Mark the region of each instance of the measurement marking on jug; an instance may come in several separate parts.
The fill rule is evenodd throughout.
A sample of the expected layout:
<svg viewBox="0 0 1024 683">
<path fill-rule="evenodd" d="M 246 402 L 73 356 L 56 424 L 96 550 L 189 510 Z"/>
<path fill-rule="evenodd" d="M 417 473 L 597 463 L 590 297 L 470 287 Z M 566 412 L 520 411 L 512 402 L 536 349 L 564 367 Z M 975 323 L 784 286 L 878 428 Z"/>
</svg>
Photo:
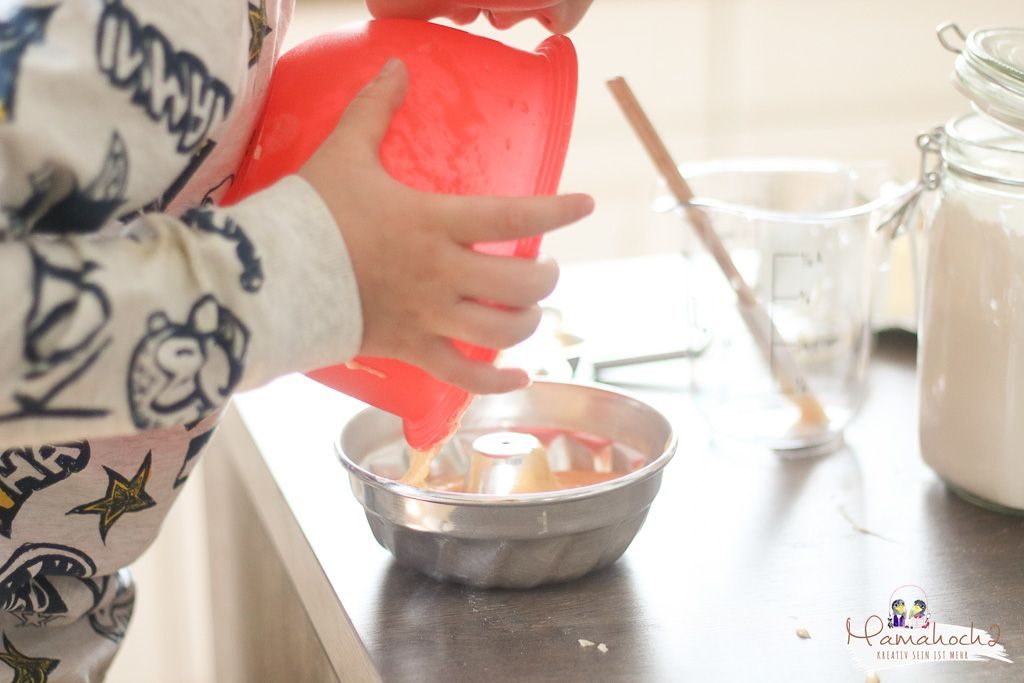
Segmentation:
<svg viewBox="0 0 1024 683">
<path fill-rule="evenodd" d="M 783 253 L 772 253 L 771 302 L 794 302 L 801 301 L 806 304 L 811 304 L 811 294 L 808 288 L 803 288 L 803 276 L 809 268 L 821 265 L 823 261 L 821 252 L 808 253 L 804 252 Z"/>
<path fill-rule="evenodd" d="M 777 371 L 777 356 L 776 352 L 779 347 L 786 347 L 800 351 L 807 350 L 807 340 L 796 339 L 789 341 L 779 332 L 777 314 L 780 309 L 808 306 L 812 303 L 811 282 L 808 276 L 808 271 L 823 264 L 823 257 L 820 251 L 814 252 L 773 252 L 771 260 L 770 300 L 768 304 L 768 314 L 772 322 L 769 347 L 770 353 L 769 363 L 773 374 Z M 797 386 L 796 391 L 806 391 L 806 386 Z M 780 358 L 791 359 L 790 354 L 783 354 Z"/>
</svg>

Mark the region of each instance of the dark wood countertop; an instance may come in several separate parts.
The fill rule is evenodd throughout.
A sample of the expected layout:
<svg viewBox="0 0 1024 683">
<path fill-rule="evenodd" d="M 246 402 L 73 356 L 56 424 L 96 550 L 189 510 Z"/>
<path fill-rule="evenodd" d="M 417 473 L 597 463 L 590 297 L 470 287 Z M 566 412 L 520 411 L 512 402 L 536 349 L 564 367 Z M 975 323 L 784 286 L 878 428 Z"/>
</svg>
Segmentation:
<svg viewBox="0 0 1024 683">
<path fill-rule="evenodd" d="M 903 584 L 918 584 L 928 592 L 931 612 L 938 622 L 986 627 L 997 623 L 1011 660 L 1024 657 L 1024 520 L 982 510 L 950 494 L 918 457 L 913 337 L 885 334 L 871 363 L 869 398 L 840 451 L 814 460 L 783 460 L 769 453 L 714 444 L 687 394 L 677 390 L 632 390 L 668 415 L 680 433 L 680 450 L 665 472 L 663 485 L 643 529 L 625 554 L 613 567 L 571 583 L 525 591 L 485 591 L 440 583 L 395 565 L 373 538 L 332 449 L 342 425 L 361 405 L 301 377 L 288 377 L 237 399 L 237 411 L 255 447 L 233 456 L 240 479 L 260 506 L 261 518 L 294 583 L 336 673 L 341 680 L 432 681 L 667 681 L 694 680 L 865 681 L 846 648 L 846 618 L 862 623 L 869 614 L 885 615 L 890 591 Z M 1024 680 L 1020 664 L 947 662 L 882 671 L 882 682 Z M 579 638 L 607 645 L 607 653 L 579 645 Z"/>
</svg>

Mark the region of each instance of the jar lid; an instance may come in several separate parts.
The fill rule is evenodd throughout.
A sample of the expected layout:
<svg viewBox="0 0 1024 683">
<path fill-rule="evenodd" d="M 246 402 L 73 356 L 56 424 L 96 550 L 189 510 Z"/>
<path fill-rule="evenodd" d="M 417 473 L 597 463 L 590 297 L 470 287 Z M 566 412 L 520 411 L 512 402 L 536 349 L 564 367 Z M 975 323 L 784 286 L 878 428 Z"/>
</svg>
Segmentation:
<svg viewBox="0 0 1024 683">
<path fill-rule="evenodd" d="M 979 111 L 1024 133 L 1024 28 L 989 28 L 976 30 L 967 35 L 954 23 L 947 23 L 937 29 L 940 42 L 946 48 L 959 54 L 954 65 L 953 82 L 960 91 L 968 97 Z M 949 32 L 955 32 L 964 43 L 960 48 L 950 41 Z"/>
</svg>

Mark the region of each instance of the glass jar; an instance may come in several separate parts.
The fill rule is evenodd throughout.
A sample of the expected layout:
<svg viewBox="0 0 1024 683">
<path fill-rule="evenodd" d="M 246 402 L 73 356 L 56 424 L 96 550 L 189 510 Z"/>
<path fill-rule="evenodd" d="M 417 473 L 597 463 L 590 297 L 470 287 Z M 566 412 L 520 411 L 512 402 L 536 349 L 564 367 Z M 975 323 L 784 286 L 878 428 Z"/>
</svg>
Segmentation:
<svg viewBox="0 0 1024 683">
<path fill-rule="evenodd" d="M 953 82 L 972 99 L 976 112 L 953 120 L 932 137 L 942 158 L 938 199 L 930 215 L 924 292 L 921 311 L 918 367 L 920 410 L 920 443 L 923 458 L 955 492 L 976 503 L 1004 511 L 1024 512 L 1024 130 L 1015 127 L 1024 124 L 1024 30 L 994 29 L 971 33 L 957 60 Z M 1016 100 L 1010 87 L 1019 87 Z"/>
</svg>

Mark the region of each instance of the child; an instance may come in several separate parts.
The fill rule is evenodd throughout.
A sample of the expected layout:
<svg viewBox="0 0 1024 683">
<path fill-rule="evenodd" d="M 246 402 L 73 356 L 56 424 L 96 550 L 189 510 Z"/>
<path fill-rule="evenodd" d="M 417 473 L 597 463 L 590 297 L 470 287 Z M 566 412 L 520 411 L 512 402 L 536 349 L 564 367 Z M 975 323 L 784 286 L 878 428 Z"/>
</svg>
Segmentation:
<svg viewBox="0 0 1024 683">
<path fill-rule="evenodd" d="M 352 103 L 333 134 L 300 172 L 226 210 L 214 207 L 229 185 L 252 130 L 291 14 L 291 0 L 27 0 L 0 3 L 0 441 L 0 544 L 0 680 L 93 681 L 102 679 L 130 618 L 134 593 L 126 567 L 146 548 L 215 428 L 220 410 L 233 392 L 287 373 L 343 362 L 358 353 L 401 358 L 476 393 L 506 391 L 526 384 L 524 372 L 470 362 L 453 350 L 451 337 L 501 349 L 528 337 L 539 321 L 537 302 L 551 291 L 558 274 L 554 264 L 480 255 L 463 244 L 536 234 L 573 222 L 590 212 L 593 201 L 582 195 L 535 198 L 449 197 L 414 191 L 391 179 L 377 161 L 377 147 L 407 85 L 403 64 L 391 61 Z M 471 20 L 482 10 L 500 27 L 533 15 L 558 32 L 574 26 L 590 0 L 494 0 L 473 4 L 446 1 L 370 0 L 374 15 Z M 501 310 L 479 304 L 479 299 L 507 305 Z"/>
</svg>

